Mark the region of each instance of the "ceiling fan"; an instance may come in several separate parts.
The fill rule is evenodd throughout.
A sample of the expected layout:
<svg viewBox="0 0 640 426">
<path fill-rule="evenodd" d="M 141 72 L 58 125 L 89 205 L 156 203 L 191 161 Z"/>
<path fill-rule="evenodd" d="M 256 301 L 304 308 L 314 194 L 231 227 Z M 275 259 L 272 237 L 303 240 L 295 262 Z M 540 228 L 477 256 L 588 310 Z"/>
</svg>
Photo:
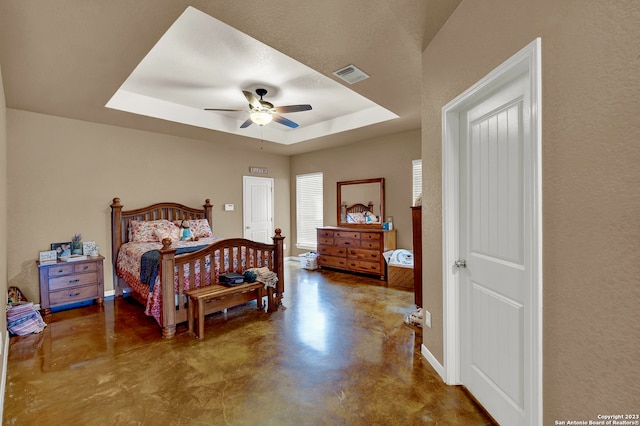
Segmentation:
<svg viewBox="0 0 640 426">
<path fill-rule="evenodd" d="M 292 128 L 296 128 L 300 125 L 292 121 L 279 115 L 283 113 L 290 113 L 294 112 L 307 111 L 312 109 L 311 105 L 306 104 L 300 105 L 281 106 L 277 107 L 267 101 L 263 100 L 263 96 L 267 94 L 267 90 L 262 88 L 257 88 L 256 93 L 260 98 L 259 100 L 252 92 L 242 90 L 249 104 L 249 111 L 245 110 L 209 108 L 204 109 L 208 111 L 249 112 L 250 116 L 239 128 L 245 128 L 249 126 L 253 123 L 262 126 L 274 121 Z"/>
</svg>

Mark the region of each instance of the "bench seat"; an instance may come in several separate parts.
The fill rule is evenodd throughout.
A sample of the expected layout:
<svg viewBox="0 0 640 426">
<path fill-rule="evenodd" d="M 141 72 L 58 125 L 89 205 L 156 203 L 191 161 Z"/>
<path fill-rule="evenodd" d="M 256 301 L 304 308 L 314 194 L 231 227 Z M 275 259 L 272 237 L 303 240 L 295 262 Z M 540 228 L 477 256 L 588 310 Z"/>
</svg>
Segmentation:
<svg viewBox="0 0 640 426">
<path fill-rule="evenodd" d="M 257 300 L 258 309 L 263 309 L 262 299 L 267 293 L 262 282 L 253 282 L 230 286 L 216 284 L 185 291 L 185 293 L 188 297 L 188 312 L 187 312 L 189 332 L 194 333 L 193 321 L 196 320 L 197 324 L 197 332 L 196 337 L 200 339 L 204 337 L 204 319 L 207 314 L 219 311 L 246 303 L 252 300 Z"/>
</svg>

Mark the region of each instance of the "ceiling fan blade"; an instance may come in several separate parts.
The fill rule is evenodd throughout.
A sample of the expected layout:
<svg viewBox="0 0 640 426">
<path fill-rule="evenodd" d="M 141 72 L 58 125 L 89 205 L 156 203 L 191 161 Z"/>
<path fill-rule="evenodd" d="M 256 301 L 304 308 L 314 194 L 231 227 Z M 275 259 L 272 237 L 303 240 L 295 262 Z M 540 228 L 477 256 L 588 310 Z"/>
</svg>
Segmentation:
<svg viewBox="0 0 640 426">
<path fill-rule="evenodd" d="M 227 109 L 209 108 L 204 108 L 205 111 L 217 111 L 236 112 L 249 112 L 245 110 L 231 109 Z"/>
<path fill-rule="evenodd" d="M 275 112 L 278 113 L 290 113 L 294 112 L 307 111 L 312 109 L 311 105 L 305 104 L 303 105 L 297 105 L 283 106 L 275 107 Z"/>
<path fill-rule="evenodd" d="M 282 124 L 291 128 L 297 128 L 299 125 L 296 123 L 283 117 L 276 114 L 272 114 L 273 120 L 281 124 Z"/>
<path fill-rule="evenodd" d="M 246 120 L 240 127 L 241 128 L 246 128 L 248 127 L 253 123 L 251 119 L 250 118 Z"/>
<path fill-rule="evenodd" d="M 262 107 L 261 103 L 259 101 L 255 95 L 253 93 L 246 91 L 243 90 L 243 94 L 244 94 L 247 100 L 252 107 L 258 109 Z"/>
</svg>

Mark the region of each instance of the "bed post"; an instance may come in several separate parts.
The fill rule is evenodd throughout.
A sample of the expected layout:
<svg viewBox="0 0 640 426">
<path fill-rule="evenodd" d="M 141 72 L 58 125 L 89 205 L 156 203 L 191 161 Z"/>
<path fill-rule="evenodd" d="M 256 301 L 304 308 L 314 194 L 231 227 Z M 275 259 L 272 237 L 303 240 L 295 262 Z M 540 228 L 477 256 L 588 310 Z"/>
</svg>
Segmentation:
<svg viewBox="0 0 640 426">
<path fill-rule="evenodd" d="M 277 310 L 280 305 L 281 305 L 284 291 L 284 257 L 283 246 L 285 237 L 281 236 L 281 228 L 275 228 L 275 237 L 272 237 L 275 245 L 274 256 L 275 271 L 278 277 L 276 285 L 275 305 L 273 310 Z M 269 303 L 269 307 L 271 307 L 272 303 Z M 271 294 L 270 296 L 269 300 L 271 300 Z M 270 287 L 269 290 L 273 290 Z"/>
<path fill-rule="evenodd" d="M 117 255 L 122 242 L 122 226 L 121 215 L 123 206 L 120 203 L 120 199 L 116 197 L 111 204 L 112 234 L 112 270 L 114 290 L 116 298 L 123 295 L 121 286 L 119 284 L 119 279 L 116 272 L 117 262 Z"/>
<path fill-rule="evenodd" d="M 203 206 L 205 213 L 205 217 L 208 221 L 211 228 L 212 229 L 213 229 L 213 225 L 212 220 L 213 222 L 213 217 L 212 212 L 213 206 L 210 201 L 210 199 L 206 199 L 204 204 Z"/>
<path fill-rule="evenodd" d="M 171 338 L 175 335 L 176 329 L 175 283 L 174 278 L 175 274 L 174 270 L 176 249 L 171 247 L 171 239 L 165 238 L 162 242 L 163 246 L 160 250 L 160 283 L 162 287 L 161 291 L 162 295 L 162 315 L 161 319 L 162 325 L 162 334 L 164 338 Z"/>
</svg>

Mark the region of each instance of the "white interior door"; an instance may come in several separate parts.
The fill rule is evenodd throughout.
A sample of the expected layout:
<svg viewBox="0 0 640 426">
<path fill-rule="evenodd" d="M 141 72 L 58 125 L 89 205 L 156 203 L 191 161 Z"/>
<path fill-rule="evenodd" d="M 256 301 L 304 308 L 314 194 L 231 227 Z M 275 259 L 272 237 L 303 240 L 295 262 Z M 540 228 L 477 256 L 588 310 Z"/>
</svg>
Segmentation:
<svg viewBox="0 0 640 426">
<path fill-rule="evenodd" d="M 541 422 L 541 248 L 539 101 L 539 39 L 443 108 L 443 245 L 445 308 L 445 380 L 451 384 L 463 384 L 498 422 L 505 425 L 532 425 Z"/>
<path fill-rule="evenodd" d="M 259 242 L 270 243 L 274 242 L 271 238 L 274 232 L 273 225 L 273 187 L 274 183 L 272 178 L 265 178 L 250 176 L 243 176 L 243 208 L 244 238 Z"/>
<path fill-rule="evenodd" d="M 460 255 L 467 263 L 460 271 L 461 341 L 461 381 L 490 413 L 505 424 L 513 425 L 524 424 L 520 419 L 524 410 L 525 393 L 531 386 L 526 382 L 530 351 L 529 317 L 531 286 L 528 263 L 530 246 L 529 215 L 524 214 L 529 196 L 524 184 L 526 169 L 524 162 L 524 128 L 522 124 L 523 104 L 526 88 L 526 79 L 520 78 L 461 115 L 460 172 Z"/>
</svg>

